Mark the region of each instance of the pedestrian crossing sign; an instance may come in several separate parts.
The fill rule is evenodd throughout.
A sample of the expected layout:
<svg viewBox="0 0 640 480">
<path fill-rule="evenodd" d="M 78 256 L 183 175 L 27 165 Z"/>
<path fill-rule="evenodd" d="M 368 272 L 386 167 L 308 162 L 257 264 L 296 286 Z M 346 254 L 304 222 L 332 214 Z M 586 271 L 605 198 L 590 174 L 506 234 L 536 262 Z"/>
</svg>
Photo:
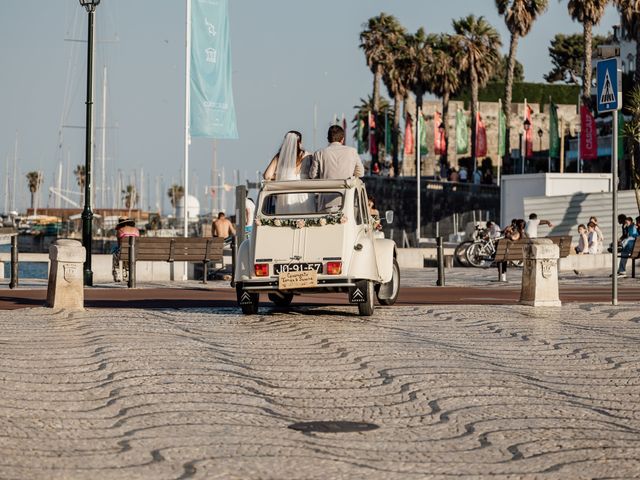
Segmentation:
<svg viewBox="0 0 640 480">
<path fill-rule="evenodd" d="M 621 94 L 621 77 L 618 58 L 612 58 L 599 61 L 597 65 L 597 107 L 598 113 L 610 112 L 618 110 L 623 106 L 620 100 Z"/>
</svg>

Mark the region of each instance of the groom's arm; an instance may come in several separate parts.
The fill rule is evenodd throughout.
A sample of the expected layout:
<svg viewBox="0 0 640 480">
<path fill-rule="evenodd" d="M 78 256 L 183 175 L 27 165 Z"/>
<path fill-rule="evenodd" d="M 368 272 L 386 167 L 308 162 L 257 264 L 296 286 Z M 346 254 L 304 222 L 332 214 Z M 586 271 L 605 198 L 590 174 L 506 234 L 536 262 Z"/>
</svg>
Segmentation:
<svg viewBox="0 0 640 480">
<path fill-rule="evenodd" d="M 353 175 L 358 178 L 363 177 L 365 172 L 364 167 L 361 160 L 359 155 L 357 154 L 355 150 L 353 150 L 353 154 L 355 158 L 355 166 Z"/>
</svg>

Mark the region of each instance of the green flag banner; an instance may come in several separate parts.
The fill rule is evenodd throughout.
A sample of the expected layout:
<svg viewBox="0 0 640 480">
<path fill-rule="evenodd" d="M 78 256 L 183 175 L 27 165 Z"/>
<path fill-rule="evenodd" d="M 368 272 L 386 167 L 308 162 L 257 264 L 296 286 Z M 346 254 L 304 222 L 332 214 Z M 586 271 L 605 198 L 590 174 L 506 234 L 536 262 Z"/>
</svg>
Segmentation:
<svg viewBox="0 0 640 480">
<path fill-rule="evenodd" d="M 552 158 L 560 158 L 560 142 L 558 125 L 558 121 L 557 106 L 552 102 L 550 106 L 549 129 L 549 156 Z"/>
<path fill-rule="evenodd" d="M 357 127 L 357 148 L 359 154 L 364 154 L 366 149 L 365 146 L 364 137 L 365 123 L 364 119 L 359 117 Z"/>
<path fill-rule="evenodd" d="M 232 87 L 232 70 L 229 28 L 228 0 L 196 0 L 192 2 L 191 19 L 192 28 L 191 35 L 190 112 L 190 136 L 195 137 L 204 137 L 220 139 L 237 139 L 238 135 Z"/>
<path fill-rule="evenodd" d="M 618 112 L 618 151 L 617 153 L 618 157 L 618 161 L 624 158 L 625 145 L 624 142 L 624 130 L 625 124 L 624 117 L 621 112 Z"/>
<path fill-rule="evenodd" d="M 505 154 L 506 144 L 506 125 L 505 116 L 503 111 L 500 107 L 499 114 L 499 123 L 498 128 L 499 126 L 498 135 L 498 156 L 502 158 Z"/>
<path fill-rule="evenodd" d="M 456 150 L 457 154 L 467 154 L 469 147 L 469 143 L 467 121 L 465 114 L 462 110 L 458 110 L 456 114 Z"/>
<path fill-rule="evenodd" d="M 392 155 L 392 140 L 390 120 L 389 117 L 388 112 L 385 112 L 385 150 L 388 155 Z"/>
<path fill-rule="evenodd" d="M 424 118 L 424 115 L 420 115 L 419 119 L 420 139 L 420 155 L 424 155 L 428 154 L 427 141 L 426 122 Z"/>
</svg>

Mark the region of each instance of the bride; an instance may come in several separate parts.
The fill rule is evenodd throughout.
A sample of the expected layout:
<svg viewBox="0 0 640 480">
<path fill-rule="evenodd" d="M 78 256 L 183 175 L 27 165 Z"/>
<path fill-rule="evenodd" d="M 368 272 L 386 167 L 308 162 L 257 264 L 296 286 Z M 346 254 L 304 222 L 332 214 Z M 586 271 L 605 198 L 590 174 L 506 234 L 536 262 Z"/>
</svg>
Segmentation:
<svg viewBox="0 0 640 480">
<path fill-rule="evenodd" d="M 302 136 L 300 132 L 296 131 L 289 131 L 285 136 L 279 151 L 273 158 L 269 164 L 263 176 L 265 180 L 269 181 L 273 180 L 282 181 L 286 181 L 308 179 L 312 156 L 309 152 L 305 151 L 302 145 Z M 277 206 L 277 212 L 281 214 L 292 214 L 313 213 L 315 210 L 315 199 L 306 194 L 282 194 L 278 195 Z"/>
</svg>

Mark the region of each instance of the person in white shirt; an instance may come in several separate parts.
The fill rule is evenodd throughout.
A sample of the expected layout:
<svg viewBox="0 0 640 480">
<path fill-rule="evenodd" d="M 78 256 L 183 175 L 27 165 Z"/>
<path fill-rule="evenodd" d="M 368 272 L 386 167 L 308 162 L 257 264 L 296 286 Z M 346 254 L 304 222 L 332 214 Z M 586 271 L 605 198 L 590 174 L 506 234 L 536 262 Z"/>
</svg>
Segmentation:
<svg viewBox="0 0 640 480">
<path fill-rule="evenodd" d="M 576 253 L 580 255 L 590 253 L 588 250 L 589 241 L 587 233 L 587 227 L 583 224 L 578 225 L 578 245 L 575 249 Z"/>
<path fill-rule="evenodd" d="M 525 228 L 525 235 L 529 238 L 538 238 L 538 225 L 547 225 L 550 229 L 554 226 L 547 220 L 542 220 L 538 219 L 537 214 L 533 213 L 529 214 L 529 219 L 526 223 Z"/>
<path fill-rule="evenodd" d="M 600 253 L 601 249 L 601 246 L 599 242 L 599 236 L 596 230 L 597 226 L 594 222 L 588 222 L 588 253 L 593 254 Z"/>
<path fill-rule="evenodd" d="M 502 236 L 502 232 L 500 226 L 495 223 L 496 222 L 488 221 L 486 225 L 486 227 L 488 231 L 489 237 L 495 239 L 501 236 Z"/>
</svg>

